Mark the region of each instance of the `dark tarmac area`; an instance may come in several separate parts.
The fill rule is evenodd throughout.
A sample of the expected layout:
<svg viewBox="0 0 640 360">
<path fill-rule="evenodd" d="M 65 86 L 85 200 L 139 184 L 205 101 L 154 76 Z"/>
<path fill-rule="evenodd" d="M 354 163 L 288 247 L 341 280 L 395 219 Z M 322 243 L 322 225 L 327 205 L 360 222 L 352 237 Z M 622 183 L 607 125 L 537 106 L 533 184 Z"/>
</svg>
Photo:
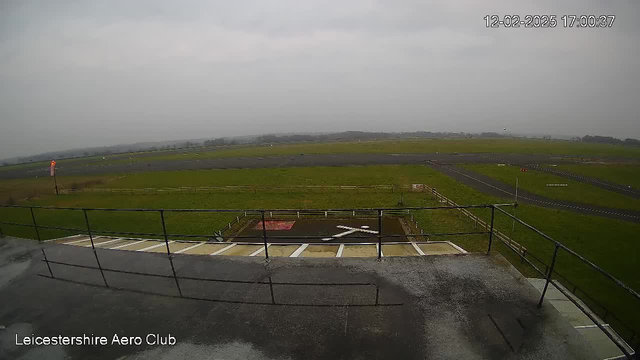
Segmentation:
<svg viewBox="0 0 640 360">
<path fill-rule="evenodd" d="M 640 212 L 631 210 L 610 208 L 543 197 L 518 188 L 518 203 L 525 203 L 548 208 L 571 211 L 588 215 L 598 216 L 640 223 Z M 493 178 L 470 170 L 465 168 L 454 166 L 432 165 L 432 168 L 448 176 L 481 192 L 513 201 L 515 194 L 515 189 L 511 186 Z"/>
<path fill-rule="evenodd" d="M 594 359 L 593 351 L 573 327 L 547 301 L 540 310 L 535 306 L 540 294 L 500 255 L 479 255 L 403 257 L 383 259 L 274 259 L 267 263 L 263 259 L 177 255 L 173 259 L 177 278 L 172 277 L 172 267 L 166 255 L 101 249 L 97 253 L 102 267 L 122 272 L 103 271 L 81 267 L 97 265 L 92 249 L 48 243 L 44 247 L 49 260 L 78 266 L 51 264 L 51 272 L 46 268 L 39 243 L 25 239 L 0 238 L 0 358 L 5 359 L 338 359 L 531 359 L 553 360 Z M 33 336 L 106 336 L 110 344 L 114 335 L 142 337 L 141 345 L 117 346 L 16 346 L 16 339 Z M 176 342 L 174 346 L 146 344 L 147 334 L 157 334 L 162 338 L 174 337 Z M 140 275 L 133 272 L 159 275 Z"/>
<path fill-rule="evenodd" d="M 376 234 L 358 231 L 347 235 L 336 238 L 330 241 L 323 241 L 322 238 L 327 238 L 347 231 L 336 226 L 346 226 L 356 228 L 367 227 L 363 230 L 378 231 L 378 219 L 292 219 L 291 221 L 295 221 L 290 230 L 267 230 L 266 232 L 270 243 L 330 243 L 334 242 L 347 243 L 377 243 L 378 239 Z M 397 218 L 382 218 L 382 225 L 383 231 L 382 242 L 393 242 L 410 241 L 404 236 L 400 237 L 388 235 L 405 235 L 405 232 L 400 222 Z M 261 220 L 257 219 L 249 222 L 233 239 L 234 242 L 263 242 L 263 237 L 262 224 Z M 306 238 L 308 237 L 322 237 L 320 238 Z"/>
<path fill-rule="evenodd" d="M 500 160 L 489 154 L 342 154 L 332 154 L 330 155 L 298 155 L 266 157 L 218 158 L 183 160 L 153 161 L 146 161 L 142 158 L 134 158 L 130 164 L 120 164 L 100 165 L 94 162 L 86 164 L 79 161 L 74 163 L 59 165 L 57 169 L 59 176 L 70 175 L 93 175 L 113 173 L 129 173 L 149 171 L 215 169 L 248 168 L 306 167 L 319 166 L 381 165 L 399 165 L 422 164 L 428 161 L 436 161 L 443 164 L 476 163 L 495 163 L 501 161 L 507 161 L 513 163 L 570 163 L 574 161 L 568 157 L 518 154 L 500 154 Z M 38 169 L 20 169 L 0 172 L 0 179 L 31 178 L 38 176 L 49 176 L 49 169 L 45 167 Z"/>
</svg>

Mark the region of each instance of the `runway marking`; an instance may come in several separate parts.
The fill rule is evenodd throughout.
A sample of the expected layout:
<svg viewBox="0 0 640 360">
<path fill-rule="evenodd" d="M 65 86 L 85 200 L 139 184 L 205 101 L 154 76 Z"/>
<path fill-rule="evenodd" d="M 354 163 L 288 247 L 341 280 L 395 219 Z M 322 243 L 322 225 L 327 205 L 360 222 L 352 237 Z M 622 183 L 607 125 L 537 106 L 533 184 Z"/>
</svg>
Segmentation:
<svg viewBox="0 0 640 360">
<path fill-rule="evenodd" d="M 156 248 L 157 248 L 161 246 L 165 246 L 166 244 L 167 243 L 163 242 L 162 243 L 150 246 L 142 249 L 136 250 L 135 251 L 143 252 L 146 251 Z M 176 241 L 169 241 L 168 244 L 174 243 Z"/>
<path fill-rule="evenodd" d="M 340 244 L 338 251 L 336 255 L 336 257 L 342 257 L 342 254 L 344 250 L 344 246 L 345 246 L 344 244 Z"/>
<path fill-rule="evenodd" d="M 310 245 L 308 244 L 303 244 L 290 255 L 290 257 L 299 257 L 299 255 Z"/>
<path fill-rule="evenodd" d="M 261 247 L 261 248 L 249 255 L 250 256 L 255 256 L 261 253 L 265 250 L 265 247 Z M 271 245 L 270 243 L 266 246 L 268 249 Z"/>
<path fill-rule="evenodd" d="M 107 241 L 98 243 L 95 243 L 95 238 L 94 241 L 94 245 L 96 246 L 100 245 L 104 245 L 116 242 L 123 240 L 122 238 L 118 238 L 116 239 Z M 88 244 L 90 245 L 85 245 L 85 247 L 89 247 L 92 245 Z"/>
<path fill-rule="evenodd" d="M 142 243 L 148 240 L 140 240 L 142 241 L 138 241 L 131 243 L 122 245 L 111 248 L 109 249 L 118 249 L 134 245 Z"/>
<path fill-rule="evenodd" d="M 333 237 L 322 238 L 322 241 L 329 241 L 335 238 L 340 238 L 344 236 L 349 235 L 356 232 L 361 232 L 374 234 L 378 234 L 378 231 L 368 230 L 368 226 L 362 226 L 361 228 L 357 228 L 341 225 L 337 225 L 336 227 L 338 228 L 347 230 L 347 231 L 331 236 Z"/>
<path fill-rule="evenodd" d="M 237 245 L 237 243 L 234 243 L 230 245 L 216 251 L 210 254 L 210 256 L 218 255 L 219 254 Z"/>
<path fill-rule="evenodd" d="M 73 235 L 60 238 L 56 238 L 43 241 L 44 242 L 48 242 L 57 241 L 66 240 L 79 237 L 84 237 L 87 235 L 80 234 L 76 234 L 78 235 Z M 67 243 L 60 243 L 63 244 L 69 244 Z"/>
<path fill-rule="evenodd" d="M 192 249 L 196 248 L 205 244 L 205 242 L 201 242 L 201 243 L 195 245 L 179 250 L 175 252 L 173 253 L 176 254 L 177 254 L 185 252 Z"/>
<path fill-rule="evenodd" d="M 426 255 L 425 254 L 422 250 L 422 249 L 419 248 L 415 242 L 411 242 L 411 243 L 416 251 L 422 256 Z"/>
<path fill-rule="evenodd" d="M 89 241 L 90 240 L 88 236 L 87 237 L 87 238 L 79 240 L 72 241 L 70 242 L 66 242 L 62 244 L 69 245 L 70 245 L 78 243 L 85 241 Z"/>
</svg>

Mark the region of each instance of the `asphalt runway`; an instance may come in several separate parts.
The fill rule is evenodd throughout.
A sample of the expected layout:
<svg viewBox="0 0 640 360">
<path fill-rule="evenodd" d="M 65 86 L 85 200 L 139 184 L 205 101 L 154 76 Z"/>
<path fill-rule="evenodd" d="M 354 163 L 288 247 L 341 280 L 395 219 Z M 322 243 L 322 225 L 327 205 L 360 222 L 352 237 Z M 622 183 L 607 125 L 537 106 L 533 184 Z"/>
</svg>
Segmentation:
<svg viewBox="0 0 640 360">
<path fill-rule="evenodd" d="M 640 212 L 636 211 L 603 207 L 548 198 L 531 193 L 522 189 L 518 189 L 518 203 L 526 203 L 547 208 L 571 211 L 584 214 L 611 218 L 640 223 Z M 515 189 L 511 186 L 487 176 L 472 171 L 461 167 L 441 165 L 431 165 L 432 168 L 465 184 L 481 192 L 513 201 L 515 197 Z"/>
<path fill-rule="evenodd" d="M 513 189 L 508 185 L 465 169 L 448 167 L 457 164 L 525 164 L 534 170 L 545 171 L 546 168 L 530 164 L 569 164 L 578 162 L 575 156 L 562 156 L 519 154 L 433 154 L 353 154 L 299 155 L 264 157 L 218 158 L 187 160 L 157 161 L 145 161 L 140 158 L 135 158 L 132 163 L 120 164 L 94 165 L 85 163 L 73 163 L 58 167 L 58 175 L 92 175 L 154 171 L 219 169 L 240 169 L 292 167 L 376 165 L 428 165 L 480 191 L 502 197 L 513 198 Z M 581 204 L 547 198 L 521 191 L 520 201 L 540 206 L 629 221 L 640 222 L 640 212 Z M 577 175 L 562 171 L 553 174 L 576 180 L 633 197 L 640 197 L 640 193 L 617 185 L 604 182 L 600 180 Z M 38 169 L 21 169 L 0 172 L 0 179 L 13 179 L 49 176 L 49 171 L 47 167 Z M 621 160 L 616 158 L 607 158 L 611 160 Z"/>
<path fill-rule="evenodd" d="M 100 165 L 94 162 L 90 164 L 78 162 L 61 165 L 57 168 L 58 175 L 94 175 L 114 173 L 129 173 L 149 171 L 184 170 L 219 169 L 296 167 L 332 166 L 369 165 L 408 165 L 425 164 L 428 160 L 443 164 L 478 163 L 497 163 L 502 161 L 509 163 L 575 163 L 571 157 L 519 154 L 496 155 L 486 154 L 339 154 L 317 155 L 298 155 L 289 156 L 225 158 L 218 158 L 183 160 L 155 161 L 146 161 L 140 158 L 134 158 L 130 164 L 114 164 Z M 37 176 L 49 176 L 48 167 L 34 169 L 20 169 L 0 172 L 0 179 L 33 178 Z M 495 156 L 500 156 L 502 159 L 496 160 Z"/>
</svg>

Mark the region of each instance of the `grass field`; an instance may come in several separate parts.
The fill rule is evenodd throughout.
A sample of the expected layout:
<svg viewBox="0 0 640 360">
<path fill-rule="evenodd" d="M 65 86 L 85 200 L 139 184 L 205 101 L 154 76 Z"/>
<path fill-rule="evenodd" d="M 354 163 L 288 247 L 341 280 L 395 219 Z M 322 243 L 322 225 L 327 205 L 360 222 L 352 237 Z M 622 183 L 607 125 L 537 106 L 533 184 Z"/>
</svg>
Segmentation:
<svg viewBox="0 0 640 360">
<path fill-rule="evenodd" d="M 472 165 L 463 165 L 465 168 L 493 178 L 511 186 L 515 187 L 515 180 L 518 176 L 519 188 L 549 198 L 616 208 L 634 210 L 640 210 L 640 199 L 636 199 L 620 194 L 599 188 L 595 186 L 547 173 L 534 171 L 521 172 L 519 167 L 513 166 L 498 166 L 494 164 L 474 164 Z M 545 184 L 566 184 L 569 186 L 563 187 L 549 187 Z"/>
<path fill-rule="evenodd" d="M 400 184 L 423 183 L 428 184 L 460 204 L 498 203 L 503 201 L 483 194 L 425 166 L 355 166 L 339 167 L 182 171 L 138 173 L 119 178 L 115 174 L 104 178 L 112 179 L 101 186 L 110 187 L 158 187 L 256 184 L 269 185 L 299 185 Z M 399 194 L 390 192 L 378 193 L 329 192 L 323 193 L 297 192 L 286 193 L 278 192 L 226 192 L 222 193 L 183 195 L 134 195 L 80 194 L 57 196 L 50 195 L 27 201 L 27 204 L 77 207 L 166 208 L 324 208 L 393 207 L 397 205 Z M 640 224 L 595 217 L 522 204 L 517 210 L 518 216 L 583 255 L 637 290 L 640 290 L 640 280 L 636 275 L 640 245 L 637 240 Z M 638 304 L 597 274 L 564 254 L 559 258 L 557 270 L 617 314 L 624 314 L 640 330 L 640 314 L 635 310 Z M 158 213 L 133 213 L 89 212 L 93 230 L 151 232 L 160 233 L 162 229 Z M 238 214 L 220 214 L 166 213 L 168 233 L 209 234 L 223 227 Z M 422 228 L 428 232 L 474 231 L 474 223 L 455 210 L 440 211 L 419 211 L 415 215 Z M 527 247 L 529 253 L 549 262 L 553 249 L 552 244 L 518 224 L 512 232 L 512 221 L 503 215 L 497 215 L 495 227 Z M 84 219 L 80 211 L 58 211 L 39 209 L 34 211 L 40 225 L 85 228 Z M 486 251 L 487 237 L 476 235 L 446 238 L 470 251 Z M 31 215 L 27 209 L 0 209 L 0 216 L 8 221 L 31 223 Z M 404 197 L 405 206 L 427 206 L 438 205 L 429 194 L 407 193 Z M 535 275 L 528 267 L 520 264 L 517 258 L 497 242 L 494 248 L 504 253 L 525 275 Z M 8 234 L 34 238 L 33 229 L 3 225 L 2 230 Z M 47 238 L 70 235 L 65 231 L 42 230 L 42 235 Z M 475 211 L 488 220 L 490 213 L 486 210 Z"/>
<path fill-rule="evenodd" d="M 634 165 L 612 165 L 590 164 L 571 164 L 567 165 L 557 165 L 556 170 L 565 170 L 577 174 L 587 176 L 625 186 L 631 186 L 635 189 L 640 189 L 640 166 Z"/>
<path fill-rule="evenodd" d="M 205 158 L 271 156 L 305 154 L 371 153 L 496 153 L 541 154 L 620 157 L 631 158 L 640 158 L 640 147 L 635 147 L 618 145 L 586 143 L 557 140 L 522 139 L 417 139 L 413 140 L 389 140 L 346 142 L 279 144 L 273 146 L 267 145 L 252 145 L 208 148 L 168 151 L 164 150 L 158 151 L 156 156 L 152 152 L 138 152 L 107 156 L 105 160 L 98 156 L 61 160 L 57 163 L 61 165 L 74 162 L 84 162 L 88 165 L 97 165 L 127 163 L 141 159 L 150 161 L 200 159 Z M 5 166 L 0 167 L 0 171 L 6 171 L 23 168 L 42 168 L 48 166 L 48 162 L 38 162 L 36 163 Z"/>
</svg>

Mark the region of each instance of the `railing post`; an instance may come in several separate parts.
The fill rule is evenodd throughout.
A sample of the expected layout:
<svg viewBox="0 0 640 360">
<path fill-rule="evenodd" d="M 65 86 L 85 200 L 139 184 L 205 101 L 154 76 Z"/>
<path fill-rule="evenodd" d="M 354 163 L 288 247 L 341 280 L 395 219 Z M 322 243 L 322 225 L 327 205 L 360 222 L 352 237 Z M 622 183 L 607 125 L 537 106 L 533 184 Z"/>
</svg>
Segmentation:
<svg viewBox="0 0 640 360">
<path fill-rule="evenodd" d="M 382 254 L 382 211 L 378 209 L 378 256 L 378 260 L 381 260 Z"/>
<path fill-rule="evenodd" d="M 160 215 L 162 224 L 163 234 L 165 242 L 168 258 L 169 259 L 173 275 L 179 294 L 181 297 L 183 296 L 178 280 L 172 258 L 169 246 L 168 237 L 164 216 L 164 210 L 160 209 L 162 210 L 159 210 Z"/>
<path fill-rule="evenodd" d="M 265 211 L 263 210 L 261 211 L 262 223 L 263 237 L 265 252 L 265 259 L 268 260 L 269 258 L 268 252 L 267 235 L 266 230 L 265 215 Z"/>
<path fill-rule="evenodd" d="M 170 249 L 169 247 L 168 238 L 164 216 L 164 210 L 159 210 L 160 215 L 161 219 L 163 232 L 163 236 L 165 241 L 165 244 L 168 256 L 170 257 L 171 255 Z"/>
<path fill-rule="evenodd" d="M 493 205 L 491 205 L 491 219 L 489 236 L 489 240 L 487 254 L 488 256 L 491 250 L 492 243 L 494 231 L 494 226 L 495 210 L 495 206 Z"/>
<path fill-rule="evenodd" d="M 86 224 L 88 233 L 89 235 L 93 253 L 102 276 L 105 284 L 105 287 L 109 287 L 98 257 L 93 239 L 92 232 L 88 218 L 87 212 L 86 209 L 82 209 Z"/>
<path fill-rule="evenodd" d="M 538 305 L 537 304 L 538 308 L 541 308 L 549 283 L 550 283 L 554 267 L 556 261 L 559 248 L 559 244 L 555 244 L 555 247 L 551 263 L 548 269 L 545 285 L 542 292 Z"/>
<path fill-rule="evenodd" d="M 37 239 L 40 243 L 41 239 L 40 234 L 38 228 L 34 213 L 33 208 L 34 207 L 30 207 L 30 210 L 32 219 L 34 226 L 35 231 L 36 231 Z"/>
<path fill-rule="evenodd" d="M 45 252 L 43 247 L 41 250 L 43 254 L 45 262 L 47 265 L 49 271 L 52 278 L 55 278 L 53 274 L 49 263 Z"/>
</svg>

